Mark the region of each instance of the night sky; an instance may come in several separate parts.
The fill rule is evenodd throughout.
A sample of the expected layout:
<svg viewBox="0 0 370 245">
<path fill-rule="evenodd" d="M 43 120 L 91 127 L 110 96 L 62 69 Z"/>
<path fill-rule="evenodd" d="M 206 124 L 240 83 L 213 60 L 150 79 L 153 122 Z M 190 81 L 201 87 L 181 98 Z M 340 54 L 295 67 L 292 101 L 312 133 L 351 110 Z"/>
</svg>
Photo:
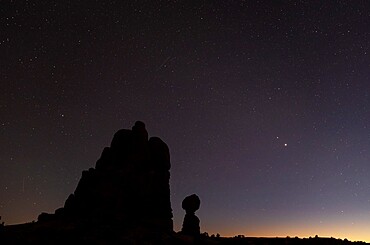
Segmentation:
<svg viewBox="0 0 370 245">
<path fill-rule="evenodd" d="M 82 171 L 94 166 L 104 147 L 109 145 L 114 133 L 121 128 L 131 128 L 137 119 L 145 122 L 149 135 L 161 137 L 169 146 L 171 154 L 171 198 L 176 232 L 180 230 L 185 211 L 181 209 L 181 202 L 185 196 L 195 193 L 201 197 L 201 207 L 197 214 L 201 220 L 201 230 L 210 234 L 257 236 L 330 236 L 370 242 L 370 1 L 224 1 L 98 1 L 82 0 L 40 1 L 1 1 L 0 16 L 0 213 L 5 224 L 31 222 L 42 212 L 52 212 L 63 205 L 68 195 L 75 190 Z"/>
</svg>

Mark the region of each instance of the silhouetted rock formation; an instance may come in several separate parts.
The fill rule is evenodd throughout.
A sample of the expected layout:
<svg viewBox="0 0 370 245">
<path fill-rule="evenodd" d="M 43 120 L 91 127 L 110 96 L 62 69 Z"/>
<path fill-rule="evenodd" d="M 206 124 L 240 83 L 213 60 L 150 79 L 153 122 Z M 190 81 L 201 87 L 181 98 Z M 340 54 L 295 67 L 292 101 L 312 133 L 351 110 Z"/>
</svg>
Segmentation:
<svg viewBox="0 0 370 245">
<path fill-rule="evenodd" d="M 184 199 L 182 203 L 182 207 L 186 212 L 183 223 L 182 229 L 182 233 L 186 235 L 189 235 L 196 236 L 200 235 L 200 222 L 199 218 L 195 215 L 195 211 L 199 210 L 200 205 L 200 201 L 199 197 L 195 194 L 188 196 Z"/>
<path fill-rule="evenodd" d="M 148 140 L 148 135 L 143 122 L 137 121 L 131 130 L 122 129 L 115 133 L 110 147 L 105 148 L 95 167 L 83 172 L 75 192 L 68 197 L 63 208 L 58 209 L 53 215 L 43 213 L 39 217 L 39 222 L 54 220 L 78 221 L 79 223 L 118 225 L 128 228 L 126 229 L 141 227 L 154 231 L 163 231 L 168 232 L 173 231 L 172 211 L 171 207 L 169 182 L 170 176 L 170 158 L 168 146 L 159 138 L 153 137 Z"/>
</svg>

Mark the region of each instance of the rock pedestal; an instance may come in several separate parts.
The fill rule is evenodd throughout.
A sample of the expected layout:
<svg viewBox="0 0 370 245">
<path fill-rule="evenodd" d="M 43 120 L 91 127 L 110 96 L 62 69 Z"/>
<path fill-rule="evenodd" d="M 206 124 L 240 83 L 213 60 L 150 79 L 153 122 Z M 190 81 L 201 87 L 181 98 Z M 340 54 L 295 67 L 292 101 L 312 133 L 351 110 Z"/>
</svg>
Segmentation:
<svg viewBox="0 0 370 245">
<path fill-rule="evenodd" d="M 199 218 L 195 215 L 195 211 L 199 209 L 200 205 L 200 200 L 196 193 L 185 198 L 182 203 L 182 207 L 186 212 L 183 223 L 182 229 L 182 233 L 186 235 L 196 236 L 200 235 L 200 222 Z"/>
</svg>

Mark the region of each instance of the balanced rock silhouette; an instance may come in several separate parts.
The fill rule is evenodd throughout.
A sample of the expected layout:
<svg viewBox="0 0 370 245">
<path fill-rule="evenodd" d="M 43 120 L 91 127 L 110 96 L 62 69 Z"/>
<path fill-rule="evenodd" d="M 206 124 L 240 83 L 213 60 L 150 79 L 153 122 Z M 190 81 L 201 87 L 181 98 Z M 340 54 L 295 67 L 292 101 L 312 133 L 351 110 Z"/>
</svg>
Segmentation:
<svg viewBox="0 0 370 245">
<path fill-rule="evenodd" d="M 143 122 L 137 121 L 131 130 L 122 129 L 115 133 L 110 146 L 104 149 L 100 158 L 96 163 L 96 167 L 83 172 L 75 192 L 68 197 L 63 208 L 57 209 L 54 215 L 49 215 L 44 213 L 39 216 L 39 221 L 60 220 L 76 221 L 80 223 L 118 225 L 128 228 L 144 227 L 153 231 L 173 232 L 172 210 L 170 200 L 170 188 L 169 184 L 170 174 L 170 159 L 169 148 L 160 138 L 152 137 L 148 140 L 148 135 Z"/>
<path fill-rule="evenodd" d="M 182 229 L 182 233 L 186 235 L 190 235 L 195 236 L 200 235 L 200 222 L 199 218 L 195 215 L 195 211 L 199 210 L 200 205 L 200 201 L 199 197 L 195 194 L 191 194 L 193 195 L 188 196 L 184 199 L 182 203 L 182 207 L 186 212 L 183 223 Z"/>
</svg>

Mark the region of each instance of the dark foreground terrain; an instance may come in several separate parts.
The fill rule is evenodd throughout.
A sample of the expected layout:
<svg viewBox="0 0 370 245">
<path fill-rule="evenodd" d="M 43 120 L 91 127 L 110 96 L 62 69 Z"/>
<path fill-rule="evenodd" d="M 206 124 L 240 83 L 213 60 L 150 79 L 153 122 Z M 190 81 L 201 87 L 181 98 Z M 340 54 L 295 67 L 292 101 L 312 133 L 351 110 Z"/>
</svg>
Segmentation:
<svg viewBox="0 0 370 245">
<path fill-rule="evenodd" d="M 244 244 L 263 245 L 274 244 L 272 245 L 294 244 L 301 245 L 320 244 L 324 245 L 351 244 L 367 244 L 369 243 L 361 242 L 351 242 L 351 241 L 332 238 L 319 238 L 321 237 L 313 238 L 261 238 L 247 237 L 245 238 L 215 238 L 215 239 L 220 241 L 219 245 L 220 244 Z"/>
<path fill-rule="evenodd" d="M 213 245 L 211 244 L 250 245 L 282 245 L 295 244 L 300 245 L 321 244 L 325 245 L 354 244 L 370 244 L 363 242 L 352 242 L 345 239 L 344 240 L 332 238 L 322 238 L 318 237 L 312 238 L 270 238 L 238 237 L 231 238 L 219 237 L 211 237 L 203 235 L 197 236 L 189 236 L 174 232 L 170 233 L 157 232 L 143 229 L 132 230 L 129 232 L 121 232 L 126 228 L 118 226 L 114 228 L 102 225 L 98 227 L 79 226 L 75 224 L 60 224 L 54 223 L 44 224 L 36 222 L 27 224 L 0 227 L 0 245 L 20 244 L 24 245 L 49 244 L 63 245 L 70 244 L 91 244 L 95 245 L 106 244 L 126 244 L 131 245 L 141 244 L 145 245 L 154 244 L 162 244 L 166 245 L 179 244 L 206 244 Z"/>
</svg>

